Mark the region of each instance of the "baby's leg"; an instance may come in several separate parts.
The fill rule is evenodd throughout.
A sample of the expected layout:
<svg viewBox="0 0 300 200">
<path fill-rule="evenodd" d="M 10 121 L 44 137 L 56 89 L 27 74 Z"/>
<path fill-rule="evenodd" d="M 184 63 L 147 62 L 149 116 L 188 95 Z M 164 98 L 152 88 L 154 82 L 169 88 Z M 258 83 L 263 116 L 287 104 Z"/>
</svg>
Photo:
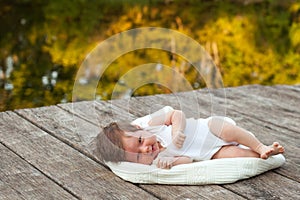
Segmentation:
<svg viewBox="0 0 300 200">
<path fill-rule="evenodd" d="M 208 124 L 210 131 L 218 137 L 227 142 L 236 142 L 240 144 L 244 145 L 248 147 L 255 152 L 259 154 L 261 158 L 266 159 L 270 156 L 273 155 L 284 152 L 284 148 L 276 142 L 271 146 L 267 146 L 260 142 L 253 134 L 246 130 L 240 127 L 239 127 L 227 122 L 221 118 L 211 118 L 213 119 L 209 120 Z"/>
<path fill-rule="evenodd" d="M 227 146 L 223 146 L 218 152 L 213 155 L 212 159 L 227 158 L 245 157 L 255 157 L 259 158 L 260 156 L 259 154 L 255 152 L 250 149 L 246 149 L 238 147 L 238 146 L 229 145 Z"/>
</svg>

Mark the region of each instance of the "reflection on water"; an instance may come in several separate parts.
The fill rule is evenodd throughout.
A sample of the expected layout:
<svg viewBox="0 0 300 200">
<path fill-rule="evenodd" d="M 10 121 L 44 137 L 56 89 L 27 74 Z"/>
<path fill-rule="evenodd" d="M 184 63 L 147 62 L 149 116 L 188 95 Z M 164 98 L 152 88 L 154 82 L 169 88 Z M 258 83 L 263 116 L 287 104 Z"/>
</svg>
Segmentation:
<svg viewBox="0 0 300 200">
<path fill-rule="evenodd" d="M 202 46 L 193 39 L 183 34 L 173 30 L 163 28 L 146 27 L 129 30 L 113 36 L 98 45 L 88 56 L 82 64 L 78 72 L 73 89 L 73 100 L 93 100 L 97 89 L 97 98 L 106 99 L 113 99 L 128 98 L 132 96 L 136 96 L 161 93 L 173 93 L 194 90 L 194 87 L 205 86 L 209 88 L 218 88 L 222 87 L 222 79 L 220 74 L 212 59 Z M 106 82 L 114 82 L 113 88 Z M 109 97 L 103 95 L 109 93 Z"/>
<path fill-rule="evenodd" d="M 195 59 L 191 62 L 173 52 L 179 47 L 171 37 L 165 44 L 170 46 L 170 52 L 150 50 L 137 50 L 133 52 L 128 52 L 112 61 L 99 80 L 99 76 L 105 62 L 85 63 L 78 79 L 78 91 L 77 96 L 72 96 L 77 72 L 86 56 L 90 52 L 102 41 L 123 31 L 141 27 L 163 27 L 182 32 L 203 45 L 214 61 L 222 74 L 222 79 L 225 86 L 234 86 L 246 84 L 295 84 L 300 82 L 300 42 L 299 38 L 300 30 L 300 3 L 292 0 L 278 1 L 228 1 L 151 0 L 135 1 L 89 1 L 85 0 L 63 1 L 18 0 L 16 1 L 0 1 L 0 111 L 49 105 L 76 100 L 105 99 L 111 99 L 115 87 L 123 91 L 123 97 L 173 92 L 171 89 L 158 84 L 147 84 L 136 89 L 126 88 L 135 78 L 120 79 L 137 66 L 144 66 L 145 70 L 140 70 L 140 78 L 149 79 L 157 78 L 171 82 L 175 80 L 174 76 L 160 77 L 156 73 L 166 70 L 164 66 L 169 66 L 172 70 L 186 78 L 193 89 L 206 87 L 206 76 L 216 80 L 216 73 L 212 68 L 202 67 L 200 73 L 194 70 L 194 66 L 201 65 L 201 61 Z M 136 39 L 131 39 L 114 48 L 121 49 L 134 43 Z M 156 63 L 148 69 L 146 63 Z M 107 48 L 106 52 L 113 53 L 112 49 Z M 189 49 L 189 43 L 185 48 Z"/>
<path fill-rule="evenodd" d="M 13 84 L 10 79 L 11 74 L 13 70 L 13 60 L 12 56 L 8 56 L 6 59 L 6 70 L 4 74 L 2 69 L 1 67 L 2 76 L 0 76 L 2 82 L 3 81 L 4 83 L 4 89 L 8 91 L 12 90 L 14 86 L 13 85 Z"/>
<path fill-rule="evenodd" d="M 46 75 L 42 76 L 42 83 L 45 88 L 49 90 L 50 90 L 55 87 L 57 81 L 58 73 L 57 71 L 52 71 L 52 72 Z"/>
</svg>

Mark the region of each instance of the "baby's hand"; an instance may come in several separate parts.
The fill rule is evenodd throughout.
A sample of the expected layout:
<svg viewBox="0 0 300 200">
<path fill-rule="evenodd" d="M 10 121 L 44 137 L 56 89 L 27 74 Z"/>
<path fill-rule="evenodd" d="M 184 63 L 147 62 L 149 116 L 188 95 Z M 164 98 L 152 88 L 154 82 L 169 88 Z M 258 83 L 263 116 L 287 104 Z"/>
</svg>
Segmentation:
<svg viewBox="0 0 300 200">
<path fill-rule="evenodd" d="M 159 158 L 159 159 L 157 163 L 157 167 L 159 168 L 166 169 L 171 169 L 173 165 L 173 163 L 175 160 L 175 158 L 171 157 L 163 157 Z"/>
<path fill-rule="evenodd" d="M 182 147 L 185 140 L 186 136 L 182 131 L 176 131 L 173 136 L 173 144 L 179 149 Z"/>
</svg>

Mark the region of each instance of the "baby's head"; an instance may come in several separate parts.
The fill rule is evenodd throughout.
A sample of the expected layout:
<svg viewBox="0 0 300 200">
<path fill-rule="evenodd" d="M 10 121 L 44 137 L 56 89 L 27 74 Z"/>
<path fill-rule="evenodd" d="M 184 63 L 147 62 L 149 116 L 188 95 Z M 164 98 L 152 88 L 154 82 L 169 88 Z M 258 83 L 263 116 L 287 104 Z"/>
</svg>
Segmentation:
<svg viewBox="0 0 300 200">
<path fill-rule="evenodd" d="M 93 152 L 96 157 L 104 161 L 109 162 L 117 162 L 126 161 L 125 151 L 123 147 L 123 144 L 122 139 L 124 136 L 126 131 L 134 132 L 138 130 L 137 127 L 133 126 L 129 123 L 121 123 L 123 122 L 118 123 L 112 122 L 114 123 L 111 123 L 107 126 L 102 129 L 102 130 L 93 141 L 95 146 L 94 147 Z"/>
<path fill-rule="evenodd" d="M 95 156 L 104 161 L 117 162 L 127 161 L 145 164 L 151 164 L 158 154 L 159 152 L 159 148 L 156 136 L 146 131 L 134 126 L 127 122 L 123 122 L 117 123 L 114 122 L 103 128 L 103 129 L 98 135 L 95 139 L 95 147 L 93 152 Z"/>
</svg>

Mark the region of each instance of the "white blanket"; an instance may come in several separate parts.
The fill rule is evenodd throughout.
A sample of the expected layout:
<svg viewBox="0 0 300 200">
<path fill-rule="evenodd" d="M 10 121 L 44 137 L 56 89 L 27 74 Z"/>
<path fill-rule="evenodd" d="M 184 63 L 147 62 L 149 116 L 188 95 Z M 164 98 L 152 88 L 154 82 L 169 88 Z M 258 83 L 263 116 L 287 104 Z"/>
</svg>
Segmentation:
<svg viewBox="0 0 300 200">
<path fill-rule="evenodd" d="M 179 165 L 175 166 L 168 170 L 166 169 L 160 169 L 153 165 L 147 165 L 125 162 L 118 164 L 107 162 L 108 167 L 118 176 L 127 181 L 135 183 L 164 184 L 196 185 L 211 184 L 220 184 L 231 183 L 257 175 L 272 169 L 277 168 L 283 165 L 285 161 L 284 155 L 279 154 L 279 155 L 272 156 L 266 160 L 258 158 L 228 158 L 211 160 Z"/>
</svg>

